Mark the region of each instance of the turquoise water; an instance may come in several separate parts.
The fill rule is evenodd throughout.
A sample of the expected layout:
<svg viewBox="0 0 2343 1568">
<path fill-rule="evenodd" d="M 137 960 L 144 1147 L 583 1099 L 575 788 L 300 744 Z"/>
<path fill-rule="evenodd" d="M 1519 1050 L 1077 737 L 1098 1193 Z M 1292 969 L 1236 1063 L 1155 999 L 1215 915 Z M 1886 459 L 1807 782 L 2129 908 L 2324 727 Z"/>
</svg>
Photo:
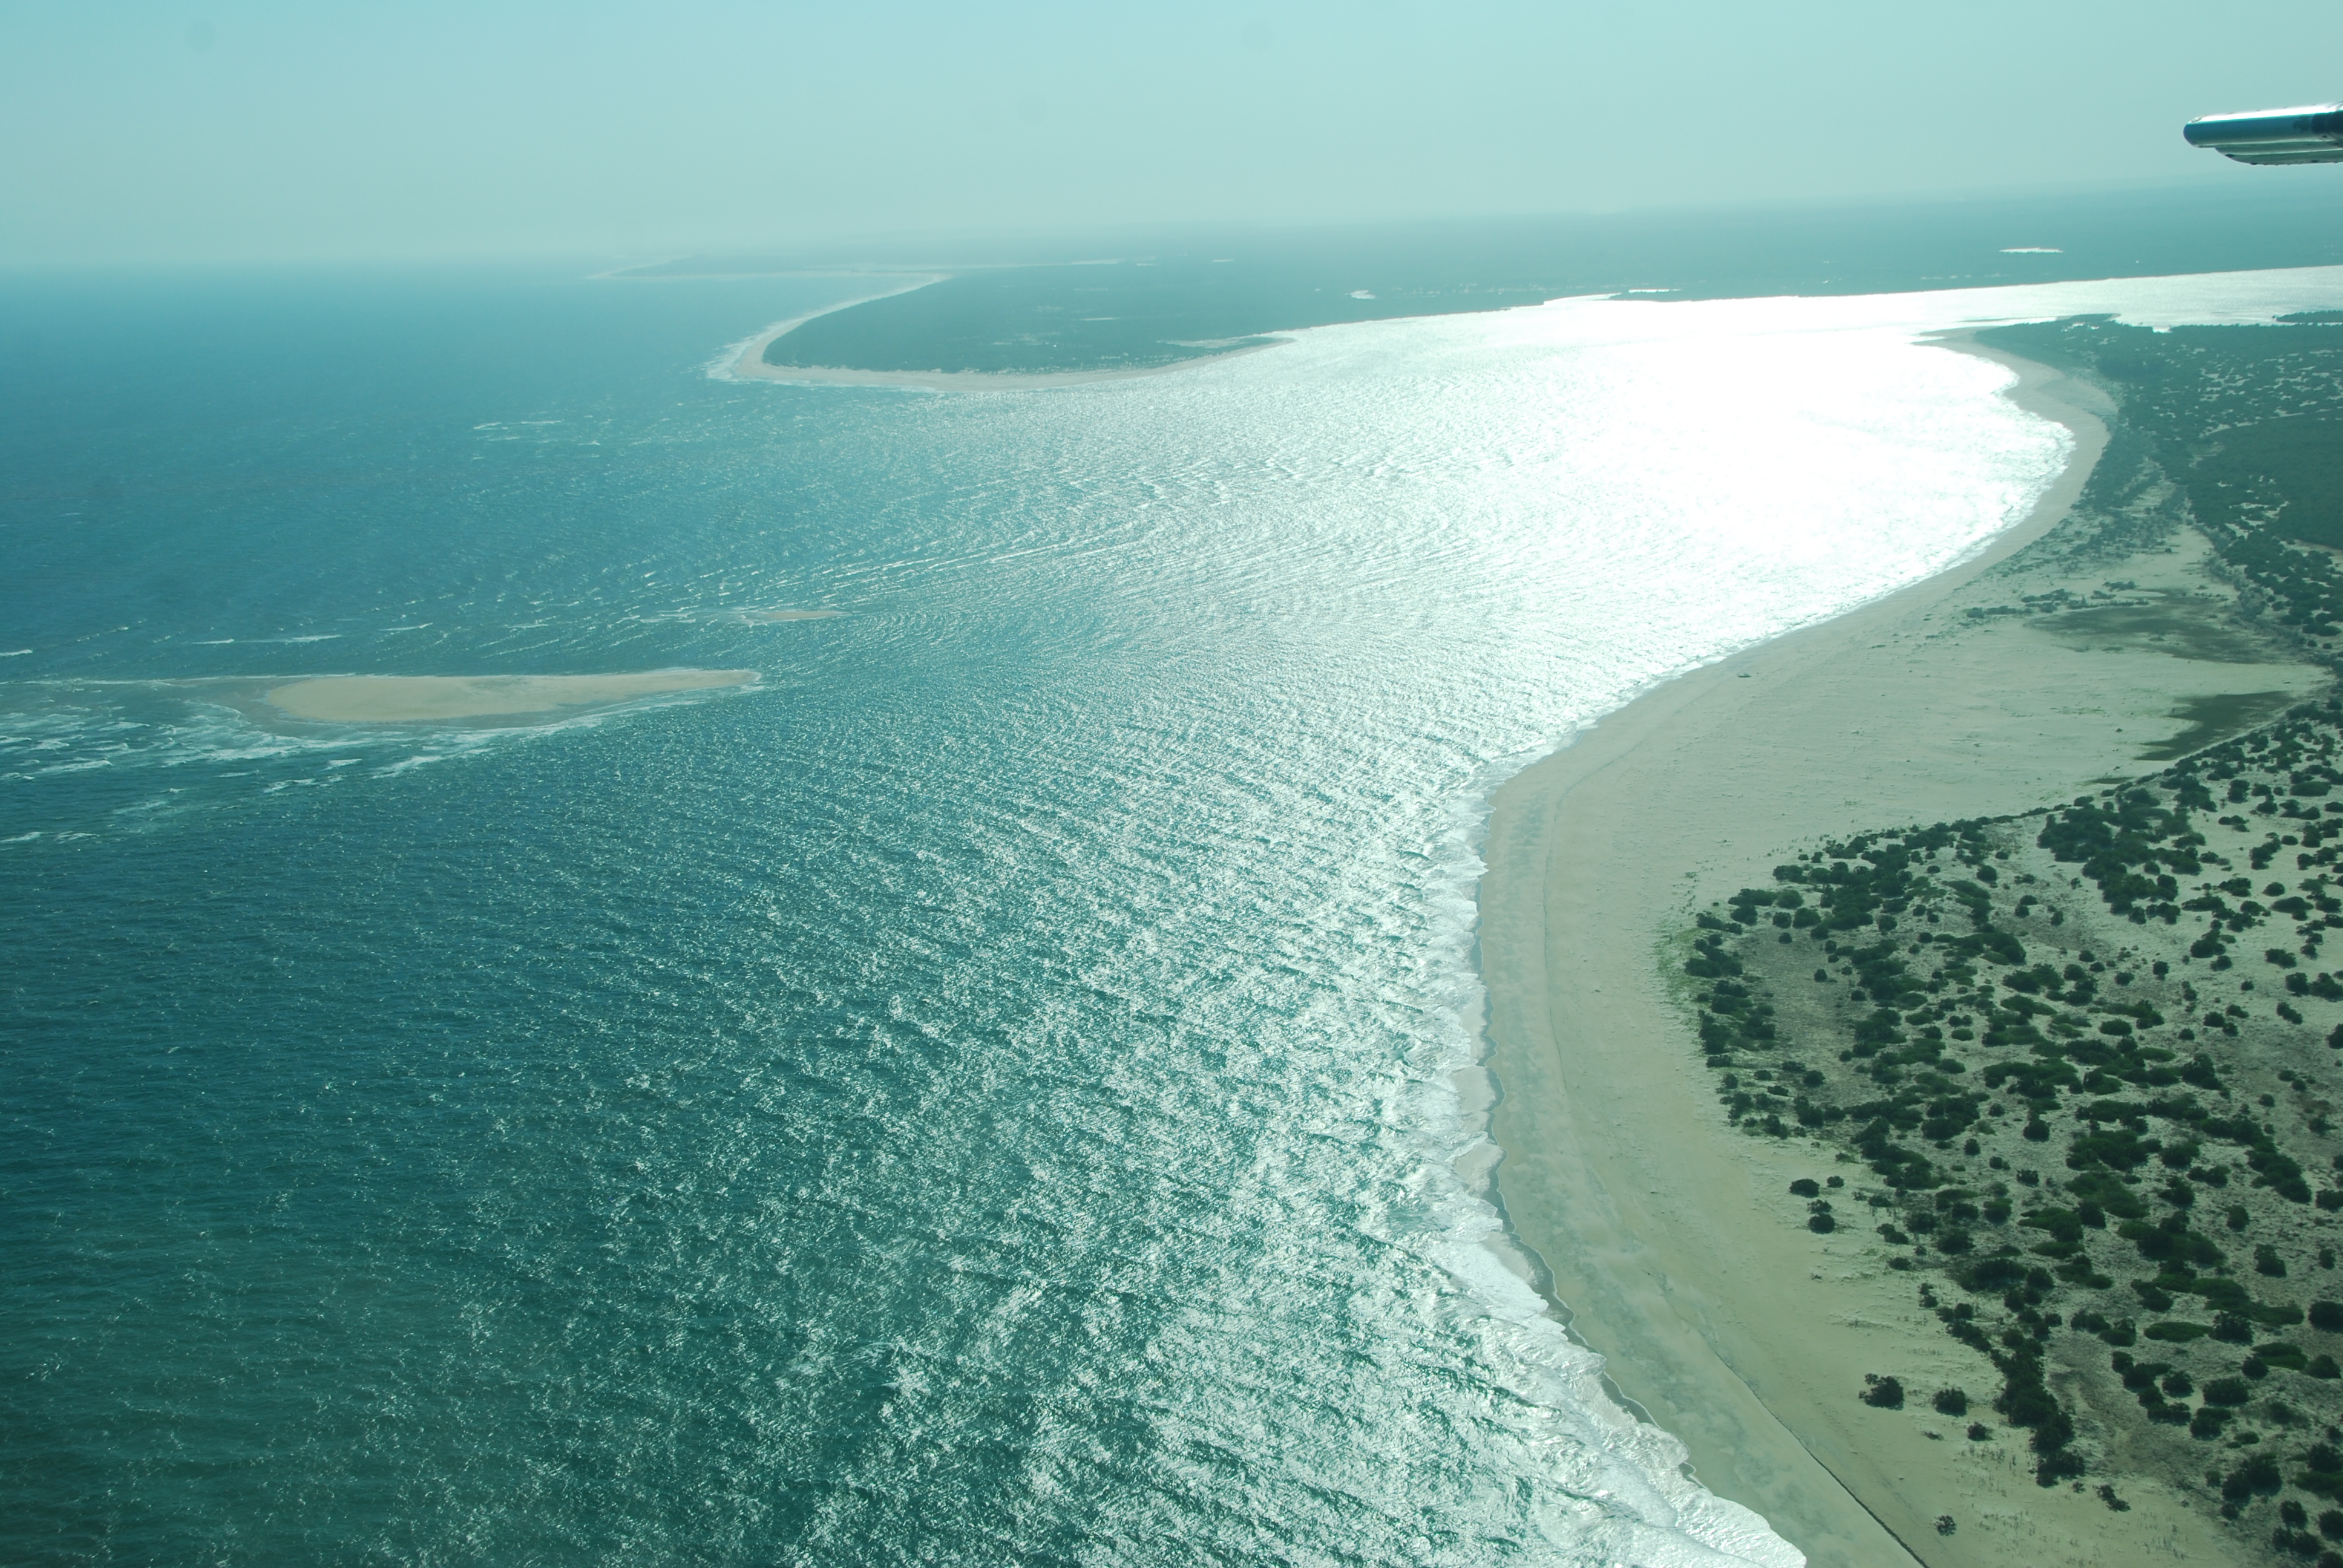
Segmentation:
<svg viewBox="0 0 2343 1568">
<path fill-rule="evenodd" d="M 725 382 L 703 367 L 745 330 L 823 302 L 822 282 L 589 283 L 581 272 L 15 281 L 0 293 L 0 950 L 8 953 L 0 1164 L 0 1555 L 12 1562 L 1441 1563 L 1787 1562 L 1761 1524 L 1685 1480 L 1674 1440 L 1624 1415 L 1511 1263 L 1473 1161 L 1473 840 L 1492 785 L 1654 678 L 1941 568 L 2021 512 L 2061 463 L 2066 438 L 1998 399 L 2003 372 L 1876 325 L 1806 331 L 1772 307 L 1653 337 L 1639 307 L 1362 325 L 1180 375 L 1043 394 L 965 397 Z M 252 683 L 291 673 L 578 673 L 683 665 L 759 669 L 763 685 L 518 728 L 305 726 L 270 719 Z"/>
</svg>

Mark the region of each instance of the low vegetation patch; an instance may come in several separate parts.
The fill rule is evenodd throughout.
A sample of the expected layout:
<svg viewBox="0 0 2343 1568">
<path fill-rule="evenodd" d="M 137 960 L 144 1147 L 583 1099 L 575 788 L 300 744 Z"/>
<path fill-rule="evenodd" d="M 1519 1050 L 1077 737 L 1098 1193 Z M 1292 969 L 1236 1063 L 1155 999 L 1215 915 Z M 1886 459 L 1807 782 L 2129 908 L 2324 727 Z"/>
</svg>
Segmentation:
<svg viewBox="0 0 2343 1568">
<path fill-rule="evenodd" d="M 1858 1392 L 1866 1405 L 1996 1418 L 1968 1425 L 1971 1440 L 2024 1442 L 2037 1483 L 2049 1487 L 2101 1473 L 2156 1473 L 2240 1522 L 2273 1501 L 2309 1515 L 2343 1499 L 2343 1276 L 2337 1272 L 2336 1229 L 2343 1206 L 2343 1147 L 2334 1118 L 2343 1079 L 2343 984 L 2322 950 L 2343 923 L 2343 889 L 2333 869 L 2343 846 L 2343 709 L 2331 703 L 2301 706 L 2272 726 L 2191 757 L 2161 774 L 2020 818 L 1933 824 L 1826 843 L 1699 915 L 1681 962 L 1725 1120 L 1750 1137 L 1814 1140 L 1826 1164 L 1792 1185 L 1810 1230 L 1874 1251 L 1992 1372 L 1992 1392 L 1907 1393 L 1908 1370 L 1875 1370 Z"/>
</svg>

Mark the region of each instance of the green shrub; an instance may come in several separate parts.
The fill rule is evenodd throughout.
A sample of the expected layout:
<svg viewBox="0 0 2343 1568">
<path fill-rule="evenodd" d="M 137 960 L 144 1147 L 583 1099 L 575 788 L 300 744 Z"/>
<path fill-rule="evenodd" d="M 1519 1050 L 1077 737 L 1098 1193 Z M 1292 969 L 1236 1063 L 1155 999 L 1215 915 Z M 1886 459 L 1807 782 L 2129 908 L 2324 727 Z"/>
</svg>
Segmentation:
<svg viewBox="0 0 2343 1568">
<path fill-rule="evenodd" d="M 2036 1480 L 2038 1486 L 2048 1489 L 2086 1473 L 2086 1466 L 2082 1459 L 2069 1450 L 2062 1448 L 2042 1457 L 2036 1468 Z"/>
<path fill-rule="evenodd" d="M 2070 1446 L 2076 1432 L 2071 1418 L 2062 1409 L 2048 1416 L 2034 1429 L 2028 1444 L 2036 1454 L 2049 1454 Z"/>
<path fill-rule="evenodd" d="M 1975 1293 L 1987 1294 L 2005 1290 L 2023 1282 L 2026 1270 L 2021 1259 L 1997 1254 L 1966 1261 L 1953 1270 L 1954 1277 L 1963 1287 Z"/>
<path fill-rule="evenodd" d="M 2276 1461 L 2271 1455 L 2257 1453 L 2245 1460 L 2223 1482 L 2221 1491 L 2225 1499 L 2231 1502 L 2241 1502 L 2253 1495 L 2270 1495 L 2279 1491 L 2284 1483 Z"/>
<path fill-rule="evenodd" d="M 2205 1336 L 2211 1331 L 2207 1325 L 2181 1321 L 2167 1321 L 2149 1324 L 2142 1332 L 2146 1338 L 2163 1342 L 2185 1343 Z"/>
<path fill-rule="evenodd" d="M 2233 1408 L 2243 1405 L 2250 1396 L 2249 1383 L 2240 1378 L 2227 1377 L 2210 1380 L 2204 1387 L 2204 1400 L 2209 1404 Z"/>
</svg>

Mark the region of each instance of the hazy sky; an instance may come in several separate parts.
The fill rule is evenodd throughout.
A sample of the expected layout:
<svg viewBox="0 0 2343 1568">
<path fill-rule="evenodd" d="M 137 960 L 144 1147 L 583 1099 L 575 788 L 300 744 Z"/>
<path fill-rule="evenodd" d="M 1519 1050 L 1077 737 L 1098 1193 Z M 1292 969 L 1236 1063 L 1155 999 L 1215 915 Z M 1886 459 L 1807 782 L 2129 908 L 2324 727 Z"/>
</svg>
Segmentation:
<svg viewBox="0 0 2343 1568">
<path fill-rule="evenodd" d="M 719 0 L 620 5 L 518 0 L 148 4 L 134 0 L 0 0 L 0 263 L 472 255 L 557 250 L 652 255 L 707 247 L 789 246 L 850 236 L 1197 219 L 1294 222 L 1954 193 L 2147 180 L 2343 180 L 2343 169 L 2249 170 L 2184 146 L 2177 127 L 2191 114 L 2343 97 L 2343 8 L 2278 0 L 2244 11 L 2175 0 L 1602 4 L 942 4 Z"/>
</svg>

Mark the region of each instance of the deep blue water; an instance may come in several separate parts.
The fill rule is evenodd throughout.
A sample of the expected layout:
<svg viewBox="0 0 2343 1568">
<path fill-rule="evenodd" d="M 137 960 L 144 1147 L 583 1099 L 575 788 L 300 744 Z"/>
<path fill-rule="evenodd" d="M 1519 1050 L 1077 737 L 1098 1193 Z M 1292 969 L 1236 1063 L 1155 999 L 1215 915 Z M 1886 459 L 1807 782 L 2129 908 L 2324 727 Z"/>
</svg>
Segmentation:
<svg viewBox="0 0 2343 1568">
<path fill-rule="evenodd" d="M 1771 340 L 1706 357 L 1500 343 L 1467 319 L 1368 327 L 1182 376 L 1020 398 L 740 385 L 702 372 L 723 343 L 822 302 L 825 282 L 589 282 L 578 270 L 13 280 L 0 289 L 0 1559 L 77 1562 L 1415 1563 L 1716 1561 L 1693 1541 L 1760 1540 L 1683 1483 L 1669 1442 L 1601 1403 L 1593 1366 L 1483 1247 L 1494 1213 L 1449 1162 L 1478 1136 L 1451 1082 L 1478 1052 L 1470 950 L 1472 835 L 1492 781 L 1650 678 L 1940 566 L 2022 507 L 2056 465 L 2057 438 L 1991 397 L 1998 371 L 1878 335 L 1820 347 L 1801 381 Z M 251 695 L 278 675 L 588 673 L 678 666 L 756 668 L 762 685 L 518 729 L 279 723 Z M 1697 483 L 1656 408 L 1716 424 Z M 1837 498 L 1781 485 L 1772 463 L 1850 476 Z"/>
</svg>

